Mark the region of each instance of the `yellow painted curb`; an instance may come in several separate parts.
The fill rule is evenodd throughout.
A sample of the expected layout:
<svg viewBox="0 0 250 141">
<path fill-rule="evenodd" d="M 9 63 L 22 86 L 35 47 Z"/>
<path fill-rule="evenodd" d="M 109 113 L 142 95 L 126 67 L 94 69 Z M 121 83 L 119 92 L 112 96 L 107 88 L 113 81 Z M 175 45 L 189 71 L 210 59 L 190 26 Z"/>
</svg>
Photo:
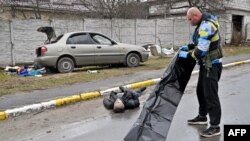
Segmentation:
<svg viewBox="0 0 250 141">
<path fill-rule="evenodd" d="M 81 96 L 79 95 L 74 95 L 72 96 L 67 97 L 63 98 L 60 98 L 55 100 L 56 106 L 60 106 L 66 104 L 73 103 L 77 102 L 81 100 Z"/>
<path fill-rule="evenodd" d="M 244 64 L 246 62 L 243 61 L 239 61 L 234 63 L 235 65 Z"/>
<path fill-rule="evenodd" d="M 6 112 L 0 112 L 0 120 L 4 120 L 8 117 L 7 116 Z"/>
<path fill-rule="evenodd" d="M 130 84 L 132 89 L 140 88 L 143 87 L 150 86 L 155 84 L 155 81 L 151 80 L 147 80 L 147 81 L 138 82 L 136 83 Z"/>
<path fill-rule="evenodd" d="M 80 94 L 81 98 L 81 100 L 85 100 L 98 97 L 101 96 L 100 92 L 97 91 L 95 92 L 84 93 Z"/>
</svg>

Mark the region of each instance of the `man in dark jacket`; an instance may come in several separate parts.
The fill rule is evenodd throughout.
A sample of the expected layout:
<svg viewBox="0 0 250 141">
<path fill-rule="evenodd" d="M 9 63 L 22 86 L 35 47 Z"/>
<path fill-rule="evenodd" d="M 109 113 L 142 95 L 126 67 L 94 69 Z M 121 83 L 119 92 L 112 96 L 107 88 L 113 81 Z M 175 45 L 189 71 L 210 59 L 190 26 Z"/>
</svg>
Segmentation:
<svg viewBox="0 0 250 141">
<path fill-rule="evenodd" d="M 125 111 L 125 109 L 131 109 L 139 107 L 140 104 L 139 99 L 139 98 L 144 90 L 147 88 L 145 87 L 141 88 L 134 91 L 132 91 L 128 89 L 124 89 L 123 87 L 119 87 L 121 91 L 121 93 L 119 93 L 112 91 L 109 98 L 104 98 L 103 102 L 104 106 L 108 109 L 113 109 L 115 113 L 120 113 Z"/>
<path fill-rule="evenodd" d="M 194 124 L 192 125 L 201 124 L 207 124 L 207 113 L 210 118 L 210 127 L 206 130 L 200 133 L 201 136 L 206 137 L 210 137 L 220 135 L 220 126 L 219 126 L 221 118 L 221 109 L 220 102 L 218 94 L 218 82 L 220 78 L 222 70 L 222 62 L 221 58 L 223 57 L 220 42 L 219 27 L 219 23 L 216 17 L 212 15 L 207 13 L 203 13 L 195 7 L 193 7 L 188 10 L 187 14 L 187 18 L 190 23 L 194 26 L 196 26 L 193 36 L 193 44 L 191 44 L 181 47 L 181 50 L 179 54 L 179 58 L 191 58 L 195 59 L 200 66 L 199 77 L 197 87 L 197 94 L 199 105 L 199 114 L 195 118 L 188 120 L 188 124 Z"/>
</svg>

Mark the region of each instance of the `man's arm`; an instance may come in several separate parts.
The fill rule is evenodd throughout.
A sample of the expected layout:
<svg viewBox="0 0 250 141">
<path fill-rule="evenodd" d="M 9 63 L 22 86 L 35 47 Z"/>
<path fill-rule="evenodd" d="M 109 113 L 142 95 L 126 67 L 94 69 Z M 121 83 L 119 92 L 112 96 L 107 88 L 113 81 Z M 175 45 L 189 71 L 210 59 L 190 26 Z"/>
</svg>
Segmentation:
<svg viewBox="0 0 250 141">
<path fill-rule="evenodd" d="M 110 99 L 114 101 L 117 99 L 117 93 L 113 91 L 111 91 L 110 95 Z"/>
<path fill-rule="evenodd" d="M 109 109 L 113 109 L 115 100 L 117 99 L 117 93 L 113 91 L 111 91 L 109 98 L 105 98 L 103 99 L 103 103 L 105 107 L 105 108 Z"/>
<path fill-rule="evenodd" d="M 108 109 L 113 109 L 114 105 L 114 101 L 110 99 L 106 98 L 104 98 L 103 101 L 104 107 Z"/>
<path fill-rule="evenodd" d="M 138 107 L 140 104 L 138 97 L 139 96 L 136 96 L 133 92 L 129 91 L 126 91 L 123 96 L 122 99 L 124 102 L 125 108 L 130 109 Z"/>
<path fill-rule="evenodd" d="M 204 21 L 201 25 L 199 29 L 199 36 L 197 48 L 196 46 L 195 48 L 191 53 L 191 55 L 195 60 L 203 58 L 206 54 L 209 49 L 210 44 L 211 42 L 211 38 L 215 33 L 216 30 L 218 30 L 207 21 Z"/>
<path fill-rule="evenodd" d="M 129 99 L 126 103 L 125 107 L 128 109 L 132 109 L 138 107 L 139 107 L 140 103 L 138 98 L 136 99 Z"/>
</svg>

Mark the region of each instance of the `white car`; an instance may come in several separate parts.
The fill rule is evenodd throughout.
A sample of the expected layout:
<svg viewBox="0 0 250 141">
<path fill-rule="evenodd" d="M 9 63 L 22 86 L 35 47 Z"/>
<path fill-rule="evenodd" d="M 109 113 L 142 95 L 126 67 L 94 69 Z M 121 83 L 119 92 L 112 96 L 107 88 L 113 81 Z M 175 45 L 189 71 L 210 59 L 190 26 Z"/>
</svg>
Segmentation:
<svg viewBox="0 0 250 141">
<path fill-rule="evenodd" d="M 140 46 L 128 44 L 118 43 L 99 33 L 89 32 L 72 32 L 68 33 L 58 36 L 55 40 L 51 40 L 52 37 L 54 37 L 54 30 L 41 30 L 39 27 L 38 31 L 46 33 L 48 37 L 47 43 L 45 45 L 41 46 L 36 49 L 36 53 L 37 57 L 35 59 L 35 63 L 41 67 L 45 67 L 44 66 L 56 68 L 60 72 L 65 73 L 73 71 L 75 67 L 95 65 L 123 64 L 124 64 L 130 67 L 134 67 L 138 66 L 140 62 L 144 62 L 148 60 L 149 52 Z M 49 29 L 49 27 L 42 27 L 45 28 Z"/>
</svg>

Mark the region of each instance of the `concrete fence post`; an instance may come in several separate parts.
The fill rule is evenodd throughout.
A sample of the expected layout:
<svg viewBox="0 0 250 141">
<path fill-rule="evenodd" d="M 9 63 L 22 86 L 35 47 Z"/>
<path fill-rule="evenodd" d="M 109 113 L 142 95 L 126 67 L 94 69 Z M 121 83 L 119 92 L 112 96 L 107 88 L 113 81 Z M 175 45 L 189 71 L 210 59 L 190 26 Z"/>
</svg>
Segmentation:
<svg viewBox="0 0 250 141">
<path fill-rule="evenodd" d="M 134 27 L 135 35 L 135 44 L 137 44 L 137 18 L 136 20 L 135 18 L 134 23 L 135 29 Z"/>
<path fill-rule="evenodd" d="M 111 38 L 114 38 L 113 33 L 113 19 L 110 19 L 110 26 L 111 34 Z"/>
<path fill-rule="evenodd" d="M 157 33 L 157 19 L 155 19 L 155 37 L 154 35 L 155 39 L 155 44 L 157 44 L 157 36 L 158 38 Z"/>
<path fill-rule="evenodd" d="M 116 20 L 120 22 L 117 22 L 118 34 L 118 38 L 119 42 L 122 42 L 123 41 L 121 35 L 122 26 L 120 26 L 121 20 Z"/>
<path fill-rule="evenodd" d="M 82 18 L 82 23 L 83 31 L 85 31 L 85 20 L 86 19 Z"/>
<path fill-rule="evenodd" d="M 224 22 L 224 39 L 223 46 L 226 42 L 226 40 L 227 34 L 226 36 L 227 32 L 227 25 L 225 24 L 227 24 L 225 20 Z"/>
<path fill-rule="evenodd" d="M 247 42 L 249 39 L 248 35 L 249 37 L 249 23 L 250 25 L 249 21 L 247 24 L 246 22 L 245 31 L 245 41 Z"/>
<path fill-rule="evenodd" d="M 49 21 L 49 24 L 52 28 L 52 24 L 53 20 L 51 19 L 47 20 Z"/>
<path fill-rule="evenodd" d="M 13 26 L 13 22 L 11 19 L 9 22 L 10 34 L 10 38 L 11 52 L 11 62 L 12 66 L 15 66 L 16 62 L 15 63 L 15 58 L 14 45 L 14 41 Z"/>
<path fill-rule="evenodd" d="M 67 21 L 66 24 L 67 32 L 69 32 L 69 21 Z"/>
<path fill-rule="evenodd" d="M 175 19 L 173 19 L 173 46 L 171 47 L 175 48 Z"/>
</svg>

